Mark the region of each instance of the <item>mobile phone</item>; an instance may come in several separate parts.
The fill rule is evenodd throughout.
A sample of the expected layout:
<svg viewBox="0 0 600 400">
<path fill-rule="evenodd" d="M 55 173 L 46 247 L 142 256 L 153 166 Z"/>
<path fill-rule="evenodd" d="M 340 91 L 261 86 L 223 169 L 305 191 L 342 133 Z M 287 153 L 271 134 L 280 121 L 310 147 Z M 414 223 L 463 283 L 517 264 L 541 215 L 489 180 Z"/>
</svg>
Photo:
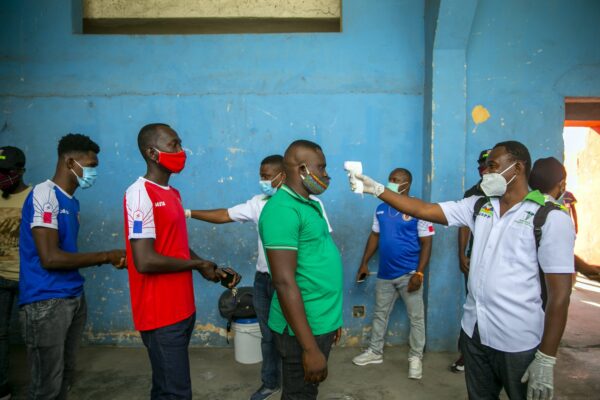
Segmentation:
<svg viewBox="0 0 600 400">
<path fill-rule="evenodd" d="M 367 273 L 361 273 L 357 279 L 356 281 L 357 283 L 361 283 L 365 281 L 367 276 Z"/>
<path fill-rule="evenodd" d="M 227 276 L 223 278 L 221 278 L 221 285 L 227 288 L 229 288 L 229 285 L 233 282 L 235 277 L 235 273 L 228 269 L 224 269 L 222 270 Z M 240 279 L 241 281 L 241 277 L 240 275 Z"/>
</svg>

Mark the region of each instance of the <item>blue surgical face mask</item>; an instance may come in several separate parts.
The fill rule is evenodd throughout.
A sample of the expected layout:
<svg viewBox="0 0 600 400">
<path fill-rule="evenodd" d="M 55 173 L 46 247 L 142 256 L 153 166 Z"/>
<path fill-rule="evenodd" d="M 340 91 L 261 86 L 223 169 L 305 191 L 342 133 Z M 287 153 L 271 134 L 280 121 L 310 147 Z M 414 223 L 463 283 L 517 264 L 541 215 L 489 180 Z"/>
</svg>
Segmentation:
<svg viewBox="0 0 600 400">
<path fill-rule="evenodd" d="M 76 164 L 80 166 L 82 170 L 82 178 L 72 169 L 71 170 L 76 177 L 79 185 L 82 189 L 86 189 L 92 187 L 95 182 L 97 178 L 97 171 L 95 167 L 87 167 L 81 166 L 78 162 L 74 160 Z"/>
<path fill-rule="evenodd" d="M 259 185 L 263 194 L 267 196 L 272 196 L 277 192 L 278 188 L 279 187 L 274 187 L 272 186 L 272 182 L 276 180 L 279 176 L 282 173 L 278 173 L 272 180 L 261 180 L 259 181 Z"/>
</svg>

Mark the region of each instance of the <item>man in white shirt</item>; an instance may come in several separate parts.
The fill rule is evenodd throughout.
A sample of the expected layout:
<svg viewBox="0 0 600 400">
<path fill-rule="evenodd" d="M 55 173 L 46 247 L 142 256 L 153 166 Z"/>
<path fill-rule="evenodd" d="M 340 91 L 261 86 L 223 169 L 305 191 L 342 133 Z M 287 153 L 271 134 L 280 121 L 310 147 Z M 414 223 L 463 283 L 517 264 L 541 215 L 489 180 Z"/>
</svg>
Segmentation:
<svg viewBox="0 0 600 400">
<path fill-rule="evenodd" d="M 566 213 L 550 213 L 543 227 L 541 241 L 537 251 L 533 229 L 533 215 L 544 203 L 544 196 L 538 191 L 529 191 L 527 182 L 532 163 L 527 148 L 519 142 L 508 141 L 496 144 L 488 157 L 481 185 L 488 200 L 478 211 L 474 210 L 479 195 L 458 201 L 433 204 L 393 192 L 366 176 L 351 176 L 351 185 L 356 178 L 364 182 L 364 192 L 373 194 L 400 211 L 417 218 L 446 225 L 469 227 L 474 236 L 468 284 L 469 290 L 462 319 L 461 346 L 465 359 L 467 391 L 470 399 L 497 399 L 503 387 L 511 399 L 533 399 L 550 400 L 553 395 L 553 369 L 558 346 L 566 323 L 573 270 L 575 232 L 572 222 Z M 548 297 L 545 315 L 542 309 L 540 267 L 545 274 Z"/>
<path fill-rule="evenodd" d="M 264 400 L 279 392 L 281 385 L 281 359 L 276 349 L 272 333 L 268 326 L 269 312 L 274 290 L 269 272 L 261 239 L 258 236 L 258 247 L 253 300 L 255 310 L 262 334 L 261 347 L 263 361 L 261 369 L 262 386 L 250 397 L 250 400 Z M 254 196 L 247 201 L 227 209 L 225 208 L 209 210 L 186 210 L 186 214 L 195 219 L 218 224 L 233 222 L 252 222 L 257 225 L 262 211 L 265 205 L 270 198 L 285 181 L 285 173 L 283 169 L 283 157 L 279 155 L 271 155 L 262 160 L 259 171 L 260 179 L 259 184 L 262 193 Z M 311 196 L 312 200 L 321 201 L 315 196 Z M 331 233 L 331 226 L 328 227 Z M 325 218 L 329 224 L 325 213 Z"/>
</svg>

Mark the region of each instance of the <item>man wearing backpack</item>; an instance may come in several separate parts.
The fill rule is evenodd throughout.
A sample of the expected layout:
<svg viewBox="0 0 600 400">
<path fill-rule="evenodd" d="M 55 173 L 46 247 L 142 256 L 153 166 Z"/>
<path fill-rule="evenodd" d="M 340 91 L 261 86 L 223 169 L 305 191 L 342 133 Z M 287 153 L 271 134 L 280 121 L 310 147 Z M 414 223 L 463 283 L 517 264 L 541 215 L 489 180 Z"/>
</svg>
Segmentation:
<svg viewBox="0 0 600 400">
<path fill-rule="evenodd" d="M 561 209 L 572 217 L 566 198 L 569 195 L 574 198 L 572 194 L 566 191 L 566 181 L 567 175 L 566 170 L 562 163 L 553 157 L 549 157 L 537 160 L 533 165 L 529 180 L 529 185 L 532 189 L 541 191 L 546 197 L 547 206 L 551 209 Z M 600 281 L 600 266 L 589 264 L 579 257 L 575 255 L 575 267 L 576 271 L 581 273 L 589 279 Z"/>
<path fill-rule="evenodd" d="M 488 157 L 481 185 L 482 190 L 489 199 L 474 216 L 475 205 L 480 197 L 474 196 L 459 201 L 434 204 L 392 192 L 365 175 L 350 175 L 351 186 L 359 179 L 364 183 L 364 192 L 373 194 L 400 211 L 419 219 L 454 226 L 468 226 L 475 235 L 469 273 L 469 291 L 462 320 L 461 347 L 465 359 L 467 391 L 471 400 L 497 398 L 503 388 L 511 399 L 551 399 L 554 393 L 553 372 L 558 347 L 567 319 L 573 267 L 575 234 L 572 222 L 566 213 L 549 213 L 543 228 L 540 243 L 537 249 L 534 233 L 533 218 L 537 210 L 545 204 L 544 196 L 538 191 L 529 191 L 528 180 L 531 164 L 529 152 L 523 144 L 513 140 L 496 144 Z M 545 314 L 542 308 L 540 268 L 544 273 L 548 296 Z"/>
</svg>

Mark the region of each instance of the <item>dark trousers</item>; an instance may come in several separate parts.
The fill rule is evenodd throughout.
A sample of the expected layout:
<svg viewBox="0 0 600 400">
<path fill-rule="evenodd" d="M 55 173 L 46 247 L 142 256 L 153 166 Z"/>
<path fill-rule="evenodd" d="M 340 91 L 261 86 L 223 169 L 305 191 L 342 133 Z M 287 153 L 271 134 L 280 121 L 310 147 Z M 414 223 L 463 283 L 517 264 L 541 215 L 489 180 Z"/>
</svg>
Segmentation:
<svg viewBox="0 0 600 400">
<path fill-rule="evenodd" d="M 148 331 L 141 331 L 142 340 L 147 349 L 152 369 L 152 379 L 151 400 L 192 399 L 192 393 L 189 364 L 188 348 L 196 317 L 195 313 L 188 318 L 174 324 Z"/>
<path fill-rule="evenodd" d="M 45 300 L 24 305 L 20 309 L 20 320 L 24 339 L 27 349 L 28 360 L 31 376 L 27 399 L 32 400 L 44 400 L 65 399 L 72 383 L 75 369 L 76 352 L 80 343 L 87 316 L 87 307 L 84 295 L 74 298 L 62 298 Z"/>
<path fill-rule="evenodd" d="M 261 378 L 263 385 L 271 389 L 280 387 L 281 375 L 281 358 L 277 351 L 273 335 L 268 325 L 268 321 L 271 302 L 274 292 L 274 290 L 269 273 L 256 272 L 255 276 L 254 285 L 253 305 L 256 313 L 262 335 L 261 344 L 262 357 Z"/>
<path fill-rule="evenodd" d="M 14 302 L 18 295 L 19 282 L 5 279 L 0 276 L 0 393 L 7 389 L 8 381 L 9 359 L 9 330 L 13 306 Z"/>
<path fill-rule="evenodd" d="M 465 365 L 465 377 L 469 400 L 497 400 L 503 387 L 510 400 L 526 400 L 527 384 L 521 383 L 521 378 L 534 358 L 536 348 L 522 352 L 509 353 L 496 350 L 481 343 L 477 325 L 471 338 L 461 329 L 460 343 Z"/>
<path fill-rule="evenodd" d="M 302 349 L 296 337 L 289 335 L 287 328 L 282 334 L 272 331 L 275 338 L 277 349 L 282 359 L 282 367 L 283 383 L 281 400 L 313 400 L 317 399 L 318 391 L 318 384 L 308 383 L 304 381 L 304 371 L 302 361 Z M 315 336 L 315 339 L 319 348 L 328 360 L 330 351 L 335 335 L 335 331 L 329 333 Z"/>
</svg>

